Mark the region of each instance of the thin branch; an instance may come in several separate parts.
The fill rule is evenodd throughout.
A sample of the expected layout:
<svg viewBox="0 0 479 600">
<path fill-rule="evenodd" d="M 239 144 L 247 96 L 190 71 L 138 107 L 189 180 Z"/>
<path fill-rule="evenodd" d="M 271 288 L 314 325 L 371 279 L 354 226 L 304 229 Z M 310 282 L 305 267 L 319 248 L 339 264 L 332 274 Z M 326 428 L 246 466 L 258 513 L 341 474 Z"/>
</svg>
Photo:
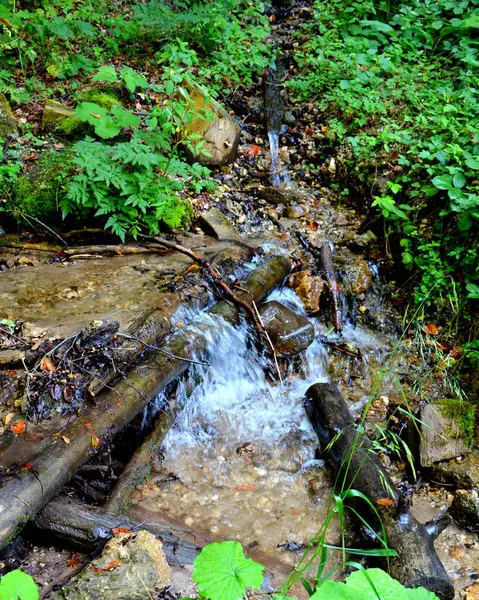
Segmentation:
<svg viewBox="0 0 479 600">
<path fill-rule="evenodd" d="M 172 354 L 156 346 L 151 345 L 145 342 L 139 338 L 123 333 L 119 332 L 115 335 L 118 335 L 139 342 L 147 348 L 158 352 L 170 358 L 175 359 L 181 360 L 187 362 L 204 366 L 210 366 L 210 363 L 198 361 L 191 359 Z"/>
</svg>

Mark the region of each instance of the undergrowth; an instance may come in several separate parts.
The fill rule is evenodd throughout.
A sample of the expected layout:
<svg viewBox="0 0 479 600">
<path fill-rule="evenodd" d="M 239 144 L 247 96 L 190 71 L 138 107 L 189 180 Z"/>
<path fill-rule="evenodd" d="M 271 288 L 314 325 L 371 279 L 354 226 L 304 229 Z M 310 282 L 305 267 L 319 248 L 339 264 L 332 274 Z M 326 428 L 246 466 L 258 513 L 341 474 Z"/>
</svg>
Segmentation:
<svg viewBox="0 0 479 600">
<path fill-rule="evenodd" d="M 460 0 L 377 2 L 370 0 L 357 0 L 353 2 L 316 0 L 314 17 L 298 34 L 308 38 L 295 54 L 300 71 L 291 83 L 291 90 L 298 100 L 315 100 L 327 123 L 327 136 L 332 147 L 347 146 L 351 155 L 344 168 L 354 182 L 370 196 L 372 218 L 382 220 L 388 251 L 409 270 L 417 301 L 437 306 L 459 305 L 465 319 L 469 318 L 465 305 L 479 297 L 479 252 L 477 243 L 479 208 L 479 105 L 477 96 L 479 49 L 476 32 L 479 25 L 479 0 Z"/>
</svg>

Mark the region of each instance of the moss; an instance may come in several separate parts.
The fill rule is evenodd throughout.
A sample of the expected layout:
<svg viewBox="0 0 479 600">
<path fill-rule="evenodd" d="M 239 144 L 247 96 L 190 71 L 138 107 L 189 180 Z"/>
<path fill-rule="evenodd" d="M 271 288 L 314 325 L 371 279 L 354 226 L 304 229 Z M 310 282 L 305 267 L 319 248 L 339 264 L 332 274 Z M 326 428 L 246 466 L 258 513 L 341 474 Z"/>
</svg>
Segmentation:
<svg viewBox="0 0 479 600">
<path fill-rule="evenodd" d="M 17 126 L 8 102 L 5 96 L 0 93 L 0 138 L 5 140 L 8 136 L 17 131 Z"/>
<path fill-rule="evenodd" d="M 121 102 L 115 93 L 111 92 L 100 91 L 96 89 L 87 89 L 89 90 L 84 90 L 78 93 L 76 99 L 78 103 L 83 102 L 90 102 L 95 103 L 109 110 L 114 106 L 122 106 Z"/>
<path fill-rule="evenodd" d="M 455 434 L 465 441 L 469 445 L 471 445 L 474 439 L 475 426 L 476 420 L 476 406 L 466 401 L 455 399 L 446 399 L 441 402 L 439 410 L 443 416 L 454 421 L 459 429 L 460 435 Z M 445 434 L 454 435 L 451 431 Z"/>
<path fill-rule="evenodd" d="M 14 184 L 14 197 L 12 209 L 19 222 L 24 220 L 20 213 L 37 218 L 45 222 L 60 221 L 60 216 L 58 206 L 59 197 L 62 192 L 62 184 L 65 178 L 71 158 L 71 153 L 67 151 L 61 152 L 50 151 L 43 154 L 38 162 L 34 173 L 20 177 Z"/>
</svg>

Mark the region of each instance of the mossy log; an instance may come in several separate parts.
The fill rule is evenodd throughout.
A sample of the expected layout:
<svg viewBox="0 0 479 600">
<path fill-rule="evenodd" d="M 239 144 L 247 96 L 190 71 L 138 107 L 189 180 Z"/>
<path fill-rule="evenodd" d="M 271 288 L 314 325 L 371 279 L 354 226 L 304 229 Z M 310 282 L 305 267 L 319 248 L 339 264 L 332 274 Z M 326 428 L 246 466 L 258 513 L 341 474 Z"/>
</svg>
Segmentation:
<svg viewBox="0 0 479 600">
<path fill-rule="evenodd" d="M 169 524 L 159 519 L 154 522 L 139 522 L 124 516 L 118 516 L 69 498 L 60 496 L 53 499 L 44 507 L 36 517 L 33 524 L 43 537 L 50 536 L 62 542 L 69 547 L 88 552 L 99 550 L 114 534 L 113 529 L 128 529 L 129 531 L 148 530 L 161 540 L 169 565 L 180 565 L 191 564 L 205 542 L 199 539 L 197 544 L 178 536 Z"/>
<path fill-rule="evenodd" d="M 125 426 L 156 397 L 159 392 L 188 368 L 191 363 L 186 361 L 193 356 L 201 354 L 206 349 L 206 340 L 200 327 L 192 325 L 176 332 L 162 348 L 163 352 L 183 358 L 174 358 L 159 351 L 154 351 L 139 365 L 130 371 L 127 377 L 98 397 L 96 406 L 89 406 L 77 417 L 58 432 L 58 437 L 47 437 L 40 442 L 29 462 L 32 468 L 21 470 L 17 476 L 7 475 L 0 484 L 0 548 L 5 546 L 21 529 L 61 488 L 98 448 L 101 442 L 109 439 Z M 259 302 L 289 274 L 291 266 L 290 260 L 283 256 L 276 256 L 269 259 L 250 274 L 244 286 L 248 292 L 238 292 L 246 302 Z M 230 320 L 238 319 L 238 309 L 232 304 L 222 301 L 215 305 L 211 312 Z"/>
<path fill-rule="evenodd" d="M 318 436 L 321 447 L 324 451 L 327 464 L 343 490 L 354 489 L 365 495 L 376 508 L 386 533 L 388 546 L 397 552 L 397 556 L 389 559 L 390 574 L 408 588 L 423 587 L 433 592 L 443 600 L 452 600 L 455 594 L 454 589 L 434 547 L 435 538 L 451 523 L 451 518 L 447 515 L 423 525 L 410 514 L 410 499 L 404 495 L 399 495 L 372 449 L 368 436 L 359 432 L 345 402 L 336 386 L 329 383 L 318 383 L 308 388 L 304 401 L 307 414 Z M 357 512 L 377 531 L 381 532 L 381 525 L 377 520 L 376 514 L 364 500 L 355 499 Z"/>
</svg>

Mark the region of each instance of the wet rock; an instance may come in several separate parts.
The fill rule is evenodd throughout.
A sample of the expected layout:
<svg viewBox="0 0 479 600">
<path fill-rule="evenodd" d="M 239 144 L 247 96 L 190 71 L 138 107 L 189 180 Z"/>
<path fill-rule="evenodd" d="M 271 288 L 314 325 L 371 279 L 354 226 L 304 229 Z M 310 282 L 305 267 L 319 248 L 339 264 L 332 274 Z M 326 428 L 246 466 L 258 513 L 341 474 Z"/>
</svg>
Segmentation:
<svg viewBox="0 0 479 600">
<path fill-rule="evenodd" d="M 0 93 L 0 139 L 5 139 L 9 136 L 17 133 L 17 126 L 13 115 L 8 102 L 5 96 Z"/>
<path fill-rule="evenodd" d="M 301 204 L 292 204 L 287 206 L 284 213 L 285 217 L 291 219 L 297 219 L 305 216 L 308 212 L 307 207 Z"/>
<path fill-rule="evenodd" d="M 290 111 L 286 111 L 284 117 L 284 122 L 289 125 L 294 125 L 296 121 L 296 120 L 293 113 Z"/>
<path fill-rule="evenodd" d="M 171 570 L 164 555 L 161 542 L 152 534 L 146 531 L 141 531 L 130 534 L 121 534 L 107 543 L 100 557 L 96 559 L 91 563 L 79 574 L 73 578 L 57 596 L 61 600 L 90 600 L 94 599 L 111 600 L 131 600 L 136 597 L 147 598 L 157 597 L 160 592 L 171 584 Z"/>
<path fill-rule="evenodd" d="M 479 532 L 479 493 L 477 489 L 472 490 L 459 490 L 456 494 L 452 503 L 450 511 L 455 520 L 462 526 L 472 531 Z"/>
<path fill-rule="evenodd" d="M 221 105 L 207 96 L 200 87 L 190 82 L 184 85 L 188 88 L 192 110 L 197 113 L 206 112 L 214 114 L 211 120 L 200 117 L 194 119 L 188 126 L 188 134 L 198 134 L 201 138 L 202 145 L 196 143 L 197 147 L 193 150 L 185 148 L 191 158 L 204 165 L 222 165 L 233 162 L 236 156 L 241 130 L 239 123 L 228 114 Z M 202 150 L 208 151 L 209 155 L 204 154 Z"/>
<path fill-rule="evenodd" d="M 25 356 L 24 352 L 17 349 L 7 349 L 3 350 L 0 350 L 0 367 L 5 367 L 18 365 L 22 365 L 22 360 Z"/>
<path fill-rule="evenodd" d="M 366 248 L 374 244 L 377 240 L 377 236 L 370 230 L 369 230 L 364 233 L 355 235 L 352 240 L 355 244 L 361 248 Z"/>
<path fill-rule="evenodd" d="M 430 466 L 439 461 L 454 458 L 468 452 L 468 445 L 465 437 L 467 433 L 462 425 L 461 421 L 460 414 L 452 414 L 450 411 L 451 401 L 443 401 L 425 405 L 421 411 L 421 420 L 424 424 L 422 428 L 422 432 L 420 444 L 420 462 L 423 467 Z M 466 402 L 461 404 L 466 406 Z"/>
<path fill-rule="evenodd" d="M 470 489 L 479 488 L 479 457 L 470 456 L 461 461 L 451 461 L 435 465 L 431 478 L 439 483 L 452 484 L 459 488 Z"/>
<path fill-rule="evenodd" d="M 216 207 L 212 207 L 207 211 L 201 214 L 199 220 L 200 226 L 205 233 L 220 240 L 235 240 L 240 241 L 241 237 L 238 233 L 229 219 L 222 213 L 220 209 Z"/>
<path fill-rule="evenodd" d="M 309 314 L 314 314 L 318 312 L 320 307 L 320 297 L 323 291 L 325 283 L 319 276 L 313 274 L 312 270 L 309 269 L 295 272 L 290 279 L 290 285 L 300 299 L 303 303 L 306 311 Z"/>
<path fill-rule="evenodd" d="M 295 313 L 288 308 L 276 301 L 272 301 L 264 304 L 260 307 L 259 311 L 264 325 L 278 354 L 282 356 L 294 356 L 307 348 L 314 341 L 314 326 L 304 317 Z"/>
<path fill-rule="evenodd" d="M 351 264 L 346 267 L 346 286 L 349 292 L 355 295 L 365 292 L 371 287 L 372 279 L 372 275 L 367 262 L 363 259 L 358 259 L 357 261 Z"/>
<path fill-rule="evenodd" d="M 259 187 L 258 193 L 261 198 L 273 204 L 282 204 L 286 205 L 293 204 L 304 204 L 308 203 L 309 197 L 306 193 L 298 190 L 275 187 Z"/>
</svg>

